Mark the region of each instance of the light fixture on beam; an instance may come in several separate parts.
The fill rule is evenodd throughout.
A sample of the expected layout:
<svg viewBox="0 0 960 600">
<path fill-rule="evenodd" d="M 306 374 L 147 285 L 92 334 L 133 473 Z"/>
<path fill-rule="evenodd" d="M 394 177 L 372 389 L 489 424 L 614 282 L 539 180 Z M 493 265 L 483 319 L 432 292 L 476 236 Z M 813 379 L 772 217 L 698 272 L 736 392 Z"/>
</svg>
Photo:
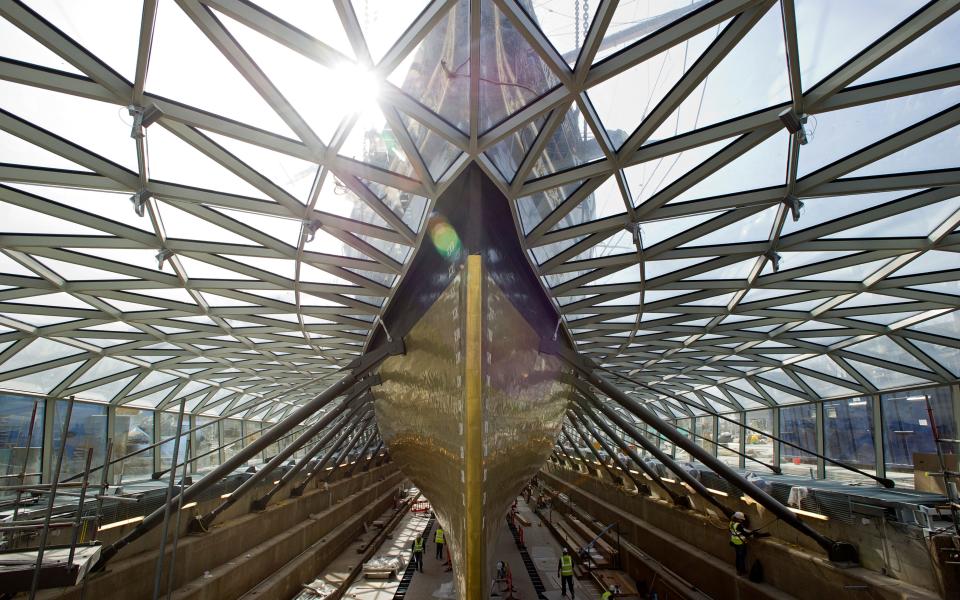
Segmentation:
<svg viewBox="0 0 960 600">
<path fill-rule="evenodd" d="M 808 120 L 808 116 L 797 112 L 790 108 L 781 112 L 778 116 L 786 129 L 792 134 L 797 134 L 801 145 L 805 145 L 808 141 L 807 133 L 804 126 Z"/>
<path fill-rule="evenodd" d="M 141 189 L 130 197 L 130 200 L 134 207 L 135 213 L 140 217 L 145 217 L 146 201 L 152 197 L 152 193 L 145 189 Z"/>
<path fill-rule="evenodd" d="M 134 119 L 131 131 L 131 138 L 138 139 L 144 137 L 144 129 L 148 127 L 155 122 L 162 116 L 162 112 L 154 105 L 147 106 L 129 105 L 127 108 L 130 115 Z"/>
<path fill-rule="evenodd" d="M 800 213 L 804 206 L 804 204 L 798 197 L 791 194 L 787 196 L 784 200 L 790 210 L 792 219 L 795 222 L 799 221 Z"/>
</svg>

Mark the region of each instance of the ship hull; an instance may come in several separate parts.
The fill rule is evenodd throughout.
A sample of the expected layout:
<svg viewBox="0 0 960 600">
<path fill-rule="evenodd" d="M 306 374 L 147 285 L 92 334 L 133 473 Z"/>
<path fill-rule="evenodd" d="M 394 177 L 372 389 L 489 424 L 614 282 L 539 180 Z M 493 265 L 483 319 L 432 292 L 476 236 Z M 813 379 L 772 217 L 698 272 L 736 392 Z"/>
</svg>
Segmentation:
<svg viewBox="0 0 960 600">
<path fill-rule="evenodd" d="M 379 429 L 393 459 L 429 499 L 446 534 L 460 598 L 487 598 L 496 558 L 491 553 L 513 499 L 546 461 L 554 446 L 571 393 L 570 375 L 555 356 L 539 353 L 540 337 L 486 271 L 481 255 L 472 255 L 429 309 L 405 337 L 406 355 L 389 358 L 380 369 L 382 384 L 375 391 L 375 407 Z"/>
</svg>

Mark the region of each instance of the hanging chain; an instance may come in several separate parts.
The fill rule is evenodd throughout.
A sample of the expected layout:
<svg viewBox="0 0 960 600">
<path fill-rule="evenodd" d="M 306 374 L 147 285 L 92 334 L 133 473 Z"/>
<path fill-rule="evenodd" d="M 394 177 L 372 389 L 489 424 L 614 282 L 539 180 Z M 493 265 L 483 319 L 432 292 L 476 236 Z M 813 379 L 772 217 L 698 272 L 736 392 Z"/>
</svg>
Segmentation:
<svg viewBox="0 0 960 600">
<path fill-rule="evenodd" d="M 574 0 L 574 7 L 575 29 L 575 47 L 579 50 L 581 43 L 581 32 L 580 21 L 580 0 Z"/>
</svg>

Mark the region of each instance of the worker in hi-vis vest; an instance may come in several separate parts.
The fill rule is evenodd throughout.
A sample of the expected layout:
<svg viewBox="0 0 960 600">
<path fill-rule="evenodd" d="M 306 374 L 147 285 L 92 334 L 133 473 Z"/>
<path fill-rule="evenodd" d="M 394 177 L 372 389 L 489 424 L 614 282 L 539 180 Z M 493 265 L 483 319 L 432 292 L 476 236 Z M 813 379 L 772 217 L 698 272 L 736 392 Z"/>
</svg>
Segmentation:
<svg viewBox="0 0 960 600">
<path fill-rule="evenodd" d="M 423 558 L 424 542 L 422 534 L 418 534 L 412 544 L 413 560 L 415 569 L 422 573 L 423 571 Z"/>
<path fill-rule="evenodd" d="M 609 600 L 618 597 L 620 594 L 620 589 L 618 585 L 614 584 L 611 589 L 605 590 L 601 597 L 601 600 Z"/>
<path fill-rule="evenodd" d="M 436 552 L 435 559 L 443 559 L 444 536 L 444 532 L 442 528 L 438 525 L 435 536 Z"/>
<path fill-rule="evenodd" d="M 571 599 L 575 598 L 573 582 L 573 559 L 567 548 L 563 548 L 562 554 L 558 564 L 558 575 L 561 579 L 562 594 L 563 598 L 567 596 L 567 589 L 569 588 Z"/>
<path fill-rule="evenodd" d="M 735 563 L 737 574 L 741 576 L 747 574 L 746 564 L 747 544 L 747 540 L 753 533 L 744 526 L 746 519 L 745 515 L 741 512 L 736 512 L 732 515 L 728 526 L 730 538 L 730 545 L 735 549 Z"/>
</svg>

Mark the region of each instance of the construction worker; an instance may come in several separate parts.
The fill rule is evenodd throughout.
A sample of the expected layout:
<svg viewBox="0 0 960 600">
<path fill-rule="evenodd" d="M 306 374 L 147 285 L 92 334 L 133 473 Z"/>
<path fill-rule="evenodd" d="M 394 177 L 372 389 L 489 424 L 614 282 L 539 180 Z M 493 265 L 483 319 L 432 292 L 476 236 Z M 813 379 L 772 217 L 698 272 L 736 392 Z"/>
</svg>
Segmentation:
<svg viewBox="0 0 960 600">
<path fill-rule="evenodd" d="M 611 589 L 604 591 L 601 597 L 601 600 L 608 600 L 619 597 L 620 591 L 619 585 L 614 584 Z"/>
<path fill-rule="evenodd" d="M 439 560 L 443 558 L 444 538 L 444 533 L 442 527 L 438 526 L 435 536 L 436 552 L 435 558 Z"/>
<path fill-rule="evenodd" d="M 735 549 L 735 564 L 738 576 L 746 575 L 747 571 L 746 567 L 747 539 L 754 534 L 744 526 L 746 518 L 743 513 L 738 511 L 733 514 L 729 523 L 730 545 Z"/>
<path fill-rule="evenodd" d="M 564 547 L 558 565 L 558 575 L 561 579 L 562 597 L 566 597 L 568 586 L 570 591 L 570 598 L 574 599 L 573 573 L 573 559 L 566 547 Z"/>
<path fill-rule="evenodd" d="M 422 573 L 423 571 L 423 558 L 424 542 L 422 534 L 418 534 L 412 545 L 413 558 L 415 569 Z"/>
</svg>

